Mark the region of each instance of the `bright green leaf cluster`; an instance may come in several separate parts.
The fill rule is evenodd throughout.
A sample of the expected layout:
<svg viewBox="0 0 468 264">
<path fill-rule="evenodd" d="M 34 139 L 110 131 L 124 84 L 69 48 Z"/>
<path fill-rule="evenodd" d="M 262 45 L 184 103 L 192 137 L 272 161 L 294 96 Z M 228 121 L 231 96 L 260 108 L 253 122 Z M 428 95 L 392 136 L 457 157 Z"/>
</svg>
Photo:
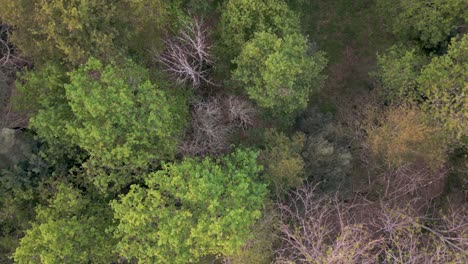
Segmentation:
<svg viewBox="0 0 468 264">
<path fill-rule="evenodd" d="M 74 120 L 70 120 L 66 127 L 66 132 L 72 139 L 75 144 L 88 151 L 93 159 L 98 159 L 101 166 L 114 168 L 130 164 L 135 167 L 145 167 L 149 162 L 172 158 L 185 125 L 188 110 L 183 98 L 169 98 L 167 94 L 149 80 L 148 71 L 130 61 L 121 66 L 111 65 L 103 65 L 98 59 L 90 59 L 87 64 L 70 73 L 70 84 L 65 84 L 66 96 L 74 116 Z"/>
<path fill-rule="evenodd" d="M 381 78 L 385 94 L 390 101 L 417 103 L 422 107 L 424 111 L 441 123 L 452 136 L 452 138 L 459 139 L 466 137 L 468 112 L 466 105 L 468 100 L 466 96 L 468 75 L 468 37 L 465 35 L 457 38 L 453 38 L 447 53 L 441 56 L 436 56 L 430 61 L 423 55 L 414 50 L 408 50 L 402 49 L 403 46 L 399 45 L 392 47 L 386 55 L 379 57 L 379 62 L 380 70 L 378 76 Z"/>
<path fill-rule="evenodd" d="M 465 0 L 435 0 L 431 1 L 423 0 L 379 0 L 379 4 L 382 10 L 390 21 L 390 27 L 395 35 L 407 40 L 419 40 L 425 48 L 435 48 L 447 41 L 453 31 L 457 30 L 457 27 L 463 24 L 463 21 L 468 21 L 468 6 Z"/>
<path fill-rule="evenodd" d="M 418 92 L 416 79 L 419 75 L 422 68 L 428 61 L 427 57 L 421 52 L 414 48 L 408 48 L 402 45 L 394 45 L 386 51 L 386 53 L 378 56 L 378 60 L 379 70 L 377 74 L 383 86 L 384 97 L 390 101 L 400 101 L 403 99 L 419 100 L 421 95 Z"/>
<path fill-rule="evenodd" d="M 254 37 L 255 33 L 264 31 L 276 34 L 281 37 L 290 34 L 294 33 L 299 31 L 299 21 L 297 16 L 290 10 L 285 2 L 281 0 L 232 0 L 227 2 L 224 8 L 220 22 L 221 26 L 221 38 L 223 43 L 226 47 L 226 51 L 232 55 L 231 58 L 237 56 L 245 43 Z"/>
<path fill-rule="evenodd" d="M 35 114 L 31 120 L 31 127 L 36 130 L 40 139 L 48 143 L 56 155 L 78 147 L 86 151 L 90 156 L 87 166 L 90 172 L 99 168 L 107 170 L 93 173 L 100 185 L 104 186 L 109 182 L 117 182 L 124 185 L 126 181 L 119 174 L 108 170 L 126 169 L 126 174 L 137 168 L 146 168 L 150 163 L 173 158 L 187 122 L 188 112 L 185 96 L 172 94 L 160 89 L 149 80 L 149 74 L 147 70 L 131 61 L 127 61 L 119 65 L 115 64 L 105 65 L 96 59 L 90 59 L 87 63 L 66 75 L 57 65 L 47 65 L 34 72 L 26 74 L 19 86 L 20 93 L 26 98 L 35 97 L 36 104 L 30 107 Z"/>
<path fill-rule="evenodd" d="M 115 246 L 115 240 L 105 230 L 111 225 L 112 215 L 110 208 L 104 203 L 81 194 L 78 190 L 62 183 L 58 188 L 57 193 L 48 206 L 38 206 L 36 210 L 37 215 L 32 227 L 21 240 L 20 244 L 13 256 L 16 263 L 45 263 L 56 264 L 68 263 L 72 264 L 77 263 L 110 263 L 116 260 L 113 250 Z"/>
<path fill-rule="evenodd" d="M 468 35 L 464 35 L 458 39 L 454 38 L 451 43 L 448 49 L 448 53 L 442 56 L 433 58 L 431 62 L 423 68 L 421 74 L 417 80 L 420 92 L 428 99 L 423 102 L 423 109 L 443 124 L 446 129 L 452 133 L 456 139 L 465 139 L 464 144 L 466 144 L 468 129 Z"/>
<path fill-rule="evenodd" d="M 50 63 L 46 63 L 33 71 L 26 72 L 16 83 L 18 94 L 15 98 L 17 107 L 21 110 L 27 112 L 32 116 L 30 120 L 30 127 L 36 131 L 41 141 L 47 142 L 50 151 L 48 151 L 48 159 L 54 159 L 60 156 L 67 155 L 74 155 L 73 144 L 66 135 L 66 126 L 69 120 L 73 120 L 73 114 L 68 104 L 63 85 L 68 82 L 68 78 L 62 65 Z"/>
<path fill-rule="evenodd" d="M 282 115 L 287 115 L 299 110 L 304 109 L 307 105 L 311 92 L 317 89 L 322 78 L 320 73 L 324 68 L 326 64 L 326 60 L 321 52 L 315 53 L 312 57 L 308 53 L 308 47 L 306 39 L 301 34 L 292 34 L 282 37 L 266 32 L 260 32 L 255 35 L 255 37 L 246 43 L 240 55 L 235 61 L 238 67 L 233 74 L 233 78 L 244 84 L 249 97 L 257 102 L 261 107 L 272 110 L 272 112 Z"/>
<path fill-rule="evenodd" d="M 112 203 L 115 214 L 115 218 L 119 220 L 119 224 L 115 231 L 115 237 L 119 239 L 118 252 L 127 259 L 136 258 L 141 263 L 185 263 L 194 262 L 207 255 L 232 255 L 237 253 L 250 235 L 250 228 L 260 216 L 267 185 L 257 182 L 261 168 L 257 163 L 257 153 L 247 150 L 237 150 L 236 152 L 216 161 L 207 158 L 203 160 L 195 159 L 187 159 L 179 163 L 165 164 L 162 170 L 145 176 L 145 186 L 133 185 L 129 193 L 122 196 L 120 201 Z"/>
</svg>

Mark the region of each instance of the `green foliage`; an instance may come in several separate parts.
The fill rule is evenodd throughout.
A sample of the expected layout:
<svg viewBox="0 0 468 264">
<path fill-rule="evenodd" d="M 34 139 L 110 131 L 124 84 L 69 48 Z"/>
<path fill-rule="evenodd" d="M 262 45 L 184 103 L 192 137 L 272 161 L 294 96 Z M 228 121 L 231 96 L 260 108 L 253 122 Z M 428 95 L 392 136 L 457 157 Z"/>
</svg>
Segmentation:
<svg viewBox="0 0 468 264">
<path fill-rule="evenodd" d="M 421 74 L 417 80 L 421 92 L 427 99 L 423 104 L 423 109 L 437 120 L 439 120 L 448 131 L 458 140 L 463 139 L 465 144 L 468 143 L 467 133 L 468 129 L 468 97 L 467 93 L 468 83 L 468 34 L 461 37 L 452 39 L 451 44 L 448 49 L 448 53 L 442 56 L 433 58 L 431 62 L 423 68 Z"/>
<path fill-rule="evenodd" d="M 128 182 L 130 178 L 124 176 L 139 168 L 145 168 L 153 162 L 173 158 L 175 152 L 187 120 L 188 109 L 184 96 L 171 96 L 151 82 L 147 70 L 129 61 L 120 66 L 112 64 L 104 65 L 97 59 L 90 59 L 87 64 L 70 73 L 70 83 L 65 85 L 67 99 L 73 115 L 73 120 L 67 120 L 66 129 L 66 134 L 74 144 L 86 150 L 91 156 L 87 164 L 90 174 L 97 176 L 96 183 L 104 188 L 110 181 L 119 186 Z M 125 172 L 110 171 L 107 169 L 125 169 Z"/>
<path fill-rule="evenodd" d="M 27 231 L 25 236 L 21 239 L 20 244 L 13 256 L 16 263 L 110 263 L 116 260 L 116 256 L 112 253 L 115 246 L 115 241 L 112 236 L 105 231 L 111 223 L 112 215 L 110 208 L 96 197 L 89 197 L 80 193 L 81 192 L 65 184 L 60 184 L 55 197 L 50 202 L 48 206 L 38 206 L 36 210 L 36 221 L 32 223 L 32 227 Z"/>
<path fill-rule="evenodd" d="M 266 147 L 261 156 L 261 160 L 265 166 L 265 174 L 269 181 L 272 188 L 275 188 L 277 193 L 280 193 L 296 187 L 300 186 L 304 180 L 304 162 L 301 156 L 305 141 L 305 135 L 301 133 L 298 133 L 289 138 L 281 132 L 278 132 L 274 130 L 266 130 L 265 137 Z"/>
<path fill-rule="evenodd" d="M 308 48 L 307 41 L 302 35 L 298 34 L 287 35 L 282 38 L 267 32 L 261 32 L 256 34 L 254 38 L 245 45 L 240 55 L 235 61 L 238 67 L 233 73 L 233 77 L 244 85 L 249 97 L 254 100 L 262 107 L 270 110 L 278 115 L 288 115 L 293 113 L 306 107 L 311 92 L 315 91 L 319 88 L 322 77 L 320 73 L 324 68 L 326 64 L 326 60 L 322 53 L 318 52 L 310 56 L 307 52 Z"/>
<path fill-rule="evenodd" d="M 379 63 L 380 69 L 377 75 L 380 76 L 387 99 L 394 102 L 402 103 L 407 102 L 420 104 L 425 112 L 441 122 L 450 134 L 452 138 L 459 140 L 466 137 L 467 125 L 466 127 L 468 114 L 466 105 L 467 101 L 466 91 L 468 75 L 468 43 L 468 37 L 465 35 L 453 39 L 447 53 L 441 56 L 435 56 L 430 61 L 423 55 L 414 49 L 408 50 L 401 46 L 394 46 L 384 55 L 379 57 Z"/>
<path fill-rule="evenodd" d="M 120 13 L 118 19 L 123 21 L 125 32 L 130 37 L 117 42 L 124 49 L 128 47 L 133 56 L 134 52 L 138 57 L 144 61 L 148 61 L 148 50 L 154 51 L 163 49 L 163 37 L 167 32 L 167 28 L 172 27 L 177 27 L 180 23 L 181 17 L 186 16 L 180 0 L 118 0 Z M 122 31 L 121 27 L 116 29 Z"/>
<path fill-rule="evenodd" d="M 19 238 L 23 236 L 24 231 L 30 226 L 29 221 L 33 220 L 35 214 L 34 207 L 40 199 L 43 193 L 42 182 L 50 176 L 49 166 L 37 153 L 38 144 L 32 138 L 28 133 L 7 129 L 0 129 L 0 263 L 10 263 L 8 258 L 13 253 L 19 242 Z"/>
<path fill-rule="evenodd" d="M 275 246 L 278 241 L 278 213 L 272 204 L 267 203 L 267 205 L 263 211 L 263 215 L 251 229 L 252 238 L 248 240 L 237 255 L 231 256 L 227 256 L 228 263 L 237 264 L 255 263 L 256 264 L 270 264 L 274 262 Z"/>
<path fill-rule="evenodd" d="M 468 6 L 465 0 L 436 0 L 432 1 L 422 0 L 379 0 L 379 5 L 385 16 L 390 22 L 390 27 L 393 33 L 405 40 L 419 40 L 424 48 L 435 48 L 442 44 L 446 44 L 446 42 L 453 32 L 467 20 L 468 16 L 467 10 Z"/>
<path fill-rule="evenodd" d="M 12 1 L 8 0 L 0 0 L 1 7 L 0 16 L 4 22 L 15 26 L 13 41 L 21 51 L 23 55 L 34 58 L 38 63 L 53 59 L 59 59 L 75 65 L 85 62 L 91 55 L 106 60 L 122 52 L 126 53 L 129 47 L 141 52 L 144 48 L 148 48 L 160 42 L 159 37 L 169 16 L 165 2 L 161 0 L 123 0 L 119 1 L 107 0 L 95 0 L 91 1 L 75 0 L 53 0 L 49 1 L 31 0 Z"/>
<path fill-rule="evenodd" d="M 212 12 L 216 12 L 220 5 L 227 1 L 225 0 L 179 0 L 181 3 L 181 7 L 186 10 L 188 10 L 189 13 L 197 16 L 208 17 L 214 13 Z"/>
<path fill-rule="evenodd" d="M 66 127 L 66 132 L 72 139 L 75 144 L 88 151 L 93 159 L 98 159 L 102 166 L 113 168 L 123 165 L 131 165 L 137 167 L 144 167 L 150 162 L 173 157 L 181 132 L 185 126 L 188 110 L 183 98 L 169 98 L 167 94 L 150 81 L 147 70 L 128 60 L 123 66 L 111 65 L 103 65 L 98 59 L 90 59 L 87 64 L 70 73 L 70 83 L 65 85 L 67 99 L 74 115 L 74 120 L 70 120 Z"/>
<path fill-rule="evenodd" d="M 25 75 L 18 84 L 18 89 L 25 106 L 30 101 L 35 103 L 28 105 L 33 116 L 29 125 L 37 132 L 38 137 L 47 143 L 49 148 L 47 156 L 66 154 L 70 157 L 76 157 L 78 147 L 88 152 L 91 157 L 89 166 L 111 169 L 129 169 L 145 167 L 150 163 L 172 158 L 182 132 L 185 127 L 188 110 L 184 95 L 165 92 L 150 81 L 148 71 L 132 62 L 128 61 L 119 66 L 115 64 L 103 65 L 98 59 L 90 59 L 86 64 L 71 72 L 66 76 L 58 65 L 49 64 Z M 115 181 L 121 183 L 126 182 L 121 175 L 112 175 L 103 182 Z M 102 181 L 105 177 L 104 173 L 100 172 Z"/>
<path fill-rule="evenodd" d="M 141 263 L 185 263 L 194 262 L 206 255 L 232 255 L 238 252 L 242 246 L 250 236 L 250 227 L 260 217 L 267 186 L 258 182 L 259 173 L 262 168 L 256 164 L 257 153 L 247 150 L 237 150 L 236 152 L 216 161 L 207 158 L 203 160 L 195 159 L 186 159 L 180 163 L 165 164 L 162 169 L 145 177 L 145 187 L 133 184 L 129 193 L 122 196 L 120 201 L 111 203 L 119 224 L 114 233 L 119 242 L 117 249 L 120 254 L 128 259 L 136 258 Z"/>
<path fill-rule="evenodd" d="M 249 40 L 253 38 L 255 33 L 265 31 L 282 37 L 299 31 L 299 21 L 297 16 L 290 10 L 285 2 L 281 0 L 232 0 L 227 2 L 222 12 L 220 24 L 220 31 L 222 44 L 226 47 L 222 50 L 229 54 L 229 60 L 238 55 L 243 45 Z"/>
<path fill-rule="evenodd" d="M 78 153 L 69 139 L 66 135 L 66 126 L 69 120 L 73 120 L 73 114 L 67 103 L 64 86 L 68 79 L 62 65 L 53 63 L 47 63 L 37 68 L 33 71 L 28 71 L 17 80 L 16 85 L 18 93 L 13 99 L 17 109 L 30 115 L 30 127 L 36 131 L 38 138 L 42 141 L 47 143 L 47 149 L 46 153 L 48 160 L 58 160 L 65 156 L 70 158 Z"/>
<path fill-rule="evenodd" d="M 389 167 L 395 168 L 402 167 L 409 164 L 416 164 L 422 166 L 427 166 L 435 170 L 441 168 L 446 162 L 446 143 L 441 137 L 440 129 L 430 125 L 422 112 L 416 108 L 412 107 L 400 107 L 387 110 L 378 120 L 368 120 L 366 129 L 367 139 L 367 145 L 373 156 L 378 157 L 379 163 Z"/>
<path fill-rule="evenodd" d="M 22 51 L 26 55 L 42 60 L 57 58 L 64 58 L 68 61 L 76 64 L 84 61 L 87 56 L 108 53 L 113 50 L 113 41 L 117 36 L 116 28 L 112 25 L 116 22 L 116 5 L 107 0 L 91 1 L 83 1 L 77 0 L 67 1 L 63 0 L 45 1 L 31 0 L 33 1 L 12 1 L 16 3 L 7 3 L 1 14 L 5 21 L 19 27 L 13 37 L 13 41 Z"/>
<path fill-rule="evenodd" d="M 39 263 L 212 263 L 217 262 L 242 263 L 300 262 L 304 251 L 319 255 L 303 258 L 310 262 L 376 262 L 365 254 L 379 254 L 379 261 L 395 253 L 410 261 L 411 249 L 424 249 L 421 259 L 436 263 L 452 258 L 442 243 L 432 245 L 426 233 L 445 234 L 454 246 L 462 248 L 458 227 L 466 213 L 437 231 L 438 221 L 399 230 L 390 217 L 376 211 L 391 204 L 374 203 L 385 181 L 385 195 L 396 189 L 408 193 L 390 205 L 397 207 L 409 196 L 428 201 L 439 195 L 448 169 L 455 176 L 451 185 L 463 186 L 466 167 L 467 125 L 466 88 L 468 57 L 465 30 L 468 6 L 463 0 L 379 0 L 373 1 L 323 0 L 0 0 L 0 18 L 4 31 L 0 32 L 0 101 L 0 115 L 15 119 L 17 110 L 21 110 L 31 117 L 27 131 L 0 128 L 0 263 Z M 204 20 L 207 37 L 192 45 L 213 46 L 212 64 L 199 67 L 213 82 L 191 92 L 186 89 L 166 89 L 170 80 L 155 61 L 166 51 L 172 48 L 178 62 L 184 64 L 194 56 L 204 56 L 202 48 L 189 55 L 179 52 L 172 41 L 187 45 L 173 34 L 194 33 L 182 30 L 188 19 Z M 197 134 L 233 139 L 240 145 L 258 147 L 259 153 L 242 147 L 224 156 L 199 158 L 183 156 L 180 139 L 185 136 L 189 146 L 206 146 Z M 385 102 L 374 102 L 367 71 L 373 67 L 375 52 L 388 47 L 393 36 L 380 28 L 386 19 L 400 42 L 378 57 L 378 80 L 385 95 Z M 312 185 L 301 189 L 304 180 L 313 181 L 324 191 L 338 192 L 333 200 L 325 193 L 314 195 Z M 319 93 L 327 60 L 317 47 L 326 51 L 333 64 L 326 69 L 330 77 L 325 89 Z M 371 225 L 388 224 L 377 228 L 390 232 L 368 233 L 368 219 L 376 219 Z M 275 195 L 277 210 L 268 204 L 268 184 Z M 256 111 L 241 99 L 246 95 L 264 111 Z M 448 160 L 447 133 L 456 149 Z M 186 130 L 190 109 L 192 113 L 192 128 Z M 10 109 L 10 97 L 14 94 L 16 110 Z M 197 94 L 189 110 L 188 103 L 192 92 Z M 237 129 L 231 130 L 233 120 L 241 122 Z M 206 125 L 214 115 L 216 126 Z M 448 47 L 447 43 L 455 34 L 460 34 Z M 13 86 L 14 72 L 21 72 Z M 278 131 L 280 127 L 289 129 L 287 134 Z M 388 110 L 386 102 L 397 106 Z M 449 186 L 452 192 L 464 190 Z M 295 189 L 297 194 L 284 197 Z"/>
<path fill-rule="evenodd" d="M 421 100 L 421 96 L 418 92 L 416 79 L 419 75 L 422 68 L 429 60 L 420 52 L 415 49 L 416 48 L 411 49 L 401 45 L 394 45 L 383 54 L 378 56 L 378 62 L 379 70 L 376 74 L 382 83 L 384 95 L 384 98 L 392 102 L 400 102 L 403 100 Z"/>
</svg>

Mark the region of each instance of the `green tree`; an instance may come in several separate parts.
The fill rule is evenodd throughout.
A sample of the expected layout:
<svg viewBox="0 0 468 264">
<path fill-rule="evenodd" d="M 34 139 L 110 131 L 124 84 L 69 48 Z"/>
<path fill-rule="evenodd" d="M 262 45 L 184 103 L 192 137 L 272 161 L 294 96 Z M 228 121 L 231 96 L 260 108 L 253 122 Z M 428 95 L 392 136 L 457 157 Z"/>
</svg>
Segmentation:
<svg viewBox="0 0 468 264">
<path fill-rule="evenodd" d="M 73 0 L 69 1 L 61 0 L 46 1 L 30 0 L 6 1 L 1 16 L 7 22 L 17 27 L 12 41 L 22 50 L 24 55 L 33 57 L 41 61 L 57 58 L 63 58 L 67 61 L 78 64 L 85 61 L 88 56 L 114 52 L 113 40 L 117 38 L 118 33 L 113 24 L 118 21 L 115 13 L 116 4 L 106 0 L 90 1 Z"/>
<path fill-rule="evenodd" d="M 70 84 L 65 84 L 66 96 L 74 118 L 68 121 L 66 127 L 66 134 L 74 144 L 89 152 L 93 163 L 105 168 L 116 169 L 124 166 L 134 168 L 145 167 L 152 162 L 173 158 L 178 143 L 186 124 L 188 115 L 188 107 L 183 96 L 171 96 L 166 92 L 160 89 L 149 80 L 149 74 L 147 70 L 129 61 L 120 66 L 111 64 L 103 65 L 98 59 L 90 59 L 87 64 L 70 73 Z"/>
<path fill-rule="evenodd" d="M 37 133 L 39 138 L 54 150 L 47 153 L 48 156 L 68 153 L 70 157 L 76 158 L 78 148 L 86 151 L 90 156 L 87 164 L 90 176 L 98 176 L 95 182 L 104 186 L 109 182 L 124 184 L 129 180 L 112 170 L 125 168 L 129 176 L 134 168 L 146 168 L 150 163 L 172 158 L 187 122 L 188 108 L 183 94 L 172 94 L 159 88 L 149 80 L 149 72 L 129 60 L 120 65 L 114 64 L 105 65 L 95 58 L 66 75 L 59 65 L 47 65 L 25 75 L 18 86 L 25 103 L 32 102 L 29 106 L 32 116 L 30 125 Z"/>
<path fill-rule="evenodd" d="M 430 59 L 415 49 L 407 49 L 401 45 L 392 46 L 386 54 L 378 57 L 378 63 L 380 68 L 377 75 L 382 82 L 384 92 L 388 100 L 400 103 L 416 103 L 420 105 L 424 111 L 438 121 L 442 123 L 453 139 L 459 140 L 466 137 L 467 125 L 466 127 L 468 114 L 466 105 L 468 100 L 466 94 L 468 74 L 468 43 L 468 37 L 466 35 L 453 38 L 446 54 L 439 56 L 435 56 Z"/>
<path fill-rule="evenodd" d="M 73 114 L 68 104 L 65 92 L 64 85 L 69 79 L 64 69 L 63 65 L 55 63 L 46 63 L 33 70 L 27 72 L 16 81 L 16 85 L 18 93 L 14 98 L 16 108 L 21 111 L 27 113 L 30 117 L 29 125 L 37 134 L 39 140 L 46 143 L 47 147 L 41 148 L 49 161 L 57 162 L 64 157 L 70 158 L 74 158 L 78 153 L 74 145 L 66 135 L 66 126 L 69 120 L 74 120 Z"/>
<path fill-rule="evenodd" d="M 139 51 L 158 42 L 160 34 L 168 21 L 169 12 L 166 2 L 162 0 L 95 0 L 91 1 L 79 0 L 52 0 L 48 1 L 36 0 L 22 0 L 16 1 L 0 0 L 1 9 L 0 14 L 2 21 L 14 26 L 13 42 L 21 51 L 23 55 L 34 58 L 36 62 L 42 62 L 52 59 L 63 60 L 74 65 L 78 65 L 85 62 L 91 56 L 107 59 L 121 52 L 127 52 L 128 47 L 135 48 Z"/>
<path fill-rule="evenodd" d="M 381 82 L 385 99 L 386 99 L 392 102 L 401 102 L 407 100 L 421 100 L 421 96 L 418 92 L 417 77 L 418 77 L 423 66 L 429 62 L 429 59 L 421 52 L 415 48 L 410 48 L 400 44 L 397 44 L 388 49 L 384 54 L 378 56 L 378 62 L 379 70 L 374 74 Z"/>
<path fill-rule="evenodd" d="M 36 210 L 36 220 L 32 223 L 32 227 L 27 231 L 25 236 L 21 239 L 20 244 L 13 256 L 15 262 L 20 263 L 110 263 L 117 259 L 113 252 L 116 242 L 111 235 L 104 231 L 112 224 L 112 212 L 107 204 L 102 201 L 97 197 L 91 197 L 83 194 L 78 190 L 65 184 L 59 184 L 55 197 L 51 199 L 48 206 L 38 206 Z"/>
<path fill-rule="evenodd" d="M 457 38 L 453 38 L 447 54 L 438 57 L 434 57 L 430 63 L 423 68 L 421 74 L 417 79 L 420 92 L 428 99 L 424 101 L 422 106 L 425 111 L 441 122 L 446 129 L 458 140 L 463 139 L 463 145 L 468 143 L 467 133 L 468 129 L 468 98 L 467 94 L 468 86 L 468 35 L 464 35 Z"/>
<path fill-rule="evenodd" d="M 136 258 L 141 263 L 184 263 L 195 262 L 205 255 L 233 255 L 239 251 L 250 235 L 250 228 L 260 216 L 266 191 L 266 185 L 259 182 L 259 175 L 261 168 L 257 163 L 257 153 L 247 150 L 237 150 L 236 152 L 219 160 L 203 159 L 185 159 L 181 163 L 165 164 L 161 171 L 150 174 L 145 177 L 145 187 L 138 185 L 132 185 L 128 194 L 121 196 L 120 201 L 115 201 L 111 204 L 115 212 L 115 218 L 120 222 L 114 232 L 119 242 L 117 249 L 120 254 L 128 259 Z"/>
<path fill-rule="evenodd" d="M 304 168 L 305 166 L 304 162 L 301 156 L 305 141 L 305 135 L 299 132 L 291 137 L 289 137 L 282 133 L 274 130 L 267 130 L 265 134 L 265 139 L 266 147 L 261 156 L 261 160 L 265 167 L 265 174 L 270 182 L 270 187 L 274 188 L 277 194 L 287 191 L 292 188 L 301 186 L 305 178 Z"/>
<path fill-rule="evenodd" d="M 385 15 L 385 18 L 389 20 L 391 30 L 398 36 L 405 40 L 419 40 L 424 48 L 435 48 L 445 43 L 453 32 L 467 20 L 468 16 L 467 12 L 468 8 L 466 1 L 462 0 L 436 0 L 432 1 L 422 0 L 379 0 L 379 4 L 381 9 Z"/>
<path fill-rule="evenodd" d="M 299 17 L 292 12 L 284 1 L 280 0 L 259 0 L 255 1 L 249 0 L 231 0 L 226 3 L 223 9 L 220 24 L 221 41 L 225 47 L 222 52 L 226 52 L 231 56 L 227 56 L 231 59 L 238 55 L 245 42 L 253 38 L 255 33 L 264 31 L 276 34 L 281 37 L 299 31 Z"/>
<path fill-rule="evenodd" d="M 299 110 L 304 109 L 307 105 L 310 94 L 319 88 L 322 77 L 320 74 L 326 64 L 326 60 L 322 52 L 317 52 L 311 55 L 308 54 L 308 44 L 306 39 L 300 34 L 295 34 L 287 35 L 282 38 L 267 32 L 260 32 L 244 46 L 240 55 L 234 60 L 238 67 L 233 74 L 233 78 L 239 81 L 244 85 L 249 97 L 257 102 L 259 106 L 271 110 L 273 113 L 281 115 L 288 115 Z"/>
</svg>

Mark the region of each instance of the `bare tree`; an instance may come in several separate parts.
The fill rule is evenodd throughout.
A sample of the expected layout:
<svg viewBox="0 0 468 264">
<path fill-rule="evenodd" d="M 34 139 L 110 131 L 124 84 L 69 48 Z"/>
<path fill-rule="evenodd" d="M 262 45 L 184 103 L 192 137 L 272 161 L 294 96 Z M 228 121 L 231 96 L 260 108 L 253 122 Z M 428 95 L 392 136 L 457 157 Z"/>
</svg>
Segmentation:
<svg viewBox="0 0 468 264">
<path fill-rule="evenodd" d="M 282 244 L 277 251 L 277 263 L 343 263 L 375 263 L 377 255 L 373 249 L 380 242 L 371 237 L 371 233 L 362 226 L 355 222 L 353 210 L 358 204 L 346 204 L 333 197 L 317 194 L 314 186 L 307 185 L 289 195 L 288 204 L 278 204 L 280 215 L 280 228 Z"/>
<path fill-rule="evenodd" d="M 376 182 L 379 185 L 384 187 L 382 194 L 382 198 L 386 200 L 388 203 L 393 202 L 406 203 L 413 198 L 417 198 L 428 204 L 433 199 L 439 196 L 443 191 L 443 183 L 447 176 L 448 171 L 447 168 L 432 169 L 423 163 L 422 162 L 418 164 L 403 164 L 397 167 L 388 166 L 381 175 L 378 176 Z"/>
<path fill-rule="evenodd" d="M 187 140 L 182 143 L 180 150 L 182 154 L 194 156 L 199 155 L 213 155 L 223 153 L 229 149 L 229 139 L 236 128 L 245 129 L 254 125 L 254 116 L 256 112 L 252 105 L 247 101 L 241 97 L 233 96 L 224 97 L 218 96 L 213 96 L 205 99 L 201 99 L 195 102 L 192 107 L 192 114 L 191 129 Z"/>
<path fill-rule="evenodd" d="M 178 82 L 183 83 L 190 83 L 194 88 L 198 88 L 204 83 L 214 84 L 209 79 L 208 75 L 209 69 L 212 64 L 212 59 L 210 54 L 211 46 L 208 37 L 207 27 L 203 21 L 194 17 L 190 22 L 186 22 L 178 36 L 166 41 L 166 50 L 161 54 L 157 56 L 158 60 L 162 63 L 167 71 L 173 75 Z"/>
<path fill-rule="evenodd" d="M 229 122 L 234 125 L 244 130 L 254 125 L 254 121 L 257 111 L 253 106 L 251 102 L 241 97 L 237 96 L 230 95 L 225 99 L 228 114 Z"/>
<path fill-rule="evenodd" d="M 422 216 L 410 208 L 391 208 L 385 203 L 381 203 L 382 207 L 381 212 L 374 222 L 379 228 L 378 232 L 385 243 L 380 243 L 383 263 L 421 263 L 425 264 L 440 263 L 464 263 L 468 260 L 467 255 L 468 245 L 466 217 L 466 210 L 449 211 L 441 215 L 441 217 L 428 217 Z"/>
<path fill-rule="evenodd" d="M 228 140 L 231 129 L 224 116 L 221 100 L 217 97 L 212 97 L 207 99 L 195 102 L 192 108 L 191 133 L 190 131 L 189 139 L 182 143 L 180 149 L 183 154 L 190 155 L 198 155 L 217 154 L 225 151 L 228 147 Z"/>
<path fill-rule="evenodd" d="M 467 210 L 465 204 L 456 208 L 449 206 L 447 212 L 436 211 L 431 215 L 415 210 L 410 206 L 403 207 L 398 204 L 392 204 L 387 201 L 373 202 L 356 197 L 351 201 L 341 201 L 336 197 L 317 193 L 314 186 L 307 185 L 290 194 L 286 204 L 279 203 L 280 229 L 280 238 L 282 242 L 277 251 L 276 263 L 389 263 L 412 264 L 453 263 L 468 263 L 468 236 Z"/>
</svg>

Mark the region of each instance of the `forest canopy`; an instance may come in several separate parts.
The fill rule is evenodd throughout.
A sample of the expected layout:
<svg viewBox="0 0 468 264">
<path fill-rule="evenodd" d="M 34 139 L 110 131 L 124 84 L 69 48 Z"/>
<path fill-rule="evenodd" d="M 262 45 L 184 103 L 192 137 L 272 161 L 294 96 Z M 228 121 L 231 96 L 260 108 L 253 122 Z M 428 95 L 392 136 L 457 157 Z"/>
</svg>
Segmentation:
<svg viewBox="0 0 468 264">
<path fill-rule="evenodd" d="M 468 175 L 468 37 L 467 33 L 468 5 L 464 0 L 307 0 L 0 0 L 0 263 L 177 263 L 261 264 L 312 263 L 377 263 L 468 263 L 468 209 L 467 205 Z"/>
</svg>

